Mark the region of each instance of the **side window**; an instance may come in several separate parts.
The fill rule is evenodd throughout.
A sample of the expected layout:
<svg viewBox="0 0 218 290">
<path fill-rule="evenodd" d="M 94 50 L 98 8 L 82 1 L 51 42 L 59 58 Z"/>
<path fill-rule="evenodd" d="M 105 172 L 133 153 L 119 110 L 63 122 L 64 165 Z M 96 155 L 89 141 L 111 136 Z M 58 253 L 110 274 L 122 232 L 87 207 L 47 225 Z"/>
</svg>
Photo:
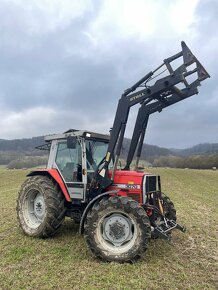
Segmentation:
<svg viewBox="0 0 218 290">
<path fill-rule="evenodd" d="M 56 164 L 66 182 L 82 182 L 82 158 L 81 147 L 79 143 L 78 142 L 75 149 L 73 149 L 67 148 L 67 144 L 66 141 L 58 143 L 58 146 L 56 158 Z"/>
</svg>

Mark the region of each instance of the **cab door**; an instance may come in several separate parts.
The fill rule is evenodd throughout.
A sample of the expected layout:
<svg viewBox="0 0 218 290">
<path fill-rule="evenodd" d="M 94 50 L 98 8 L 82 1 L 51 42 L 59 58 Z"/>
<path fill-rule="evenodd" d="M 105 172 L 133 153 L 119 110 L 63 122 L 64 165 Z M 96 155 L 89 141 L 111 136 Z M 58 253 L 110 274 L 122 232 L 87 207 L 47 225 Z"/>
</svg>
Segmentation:
<svg viewBox="0 0 218 290">
<path fill-rule="evenodd" d="M 59 171 L 67 187 L 69 194 L 72 199 L 76 199 L 85 200 L 85 192 L 87 181 L 86 171 L 84 165 L 85 167 L 85 156 L 83 148 L 83 144 L 82 140 L 77 140 L 76 144 L 75 144 L 74 148 L 68 148 L 66 139 L 62 141 L 58 141 L 57 144 L 55 163 L 55 166 Z"/>
</svg>

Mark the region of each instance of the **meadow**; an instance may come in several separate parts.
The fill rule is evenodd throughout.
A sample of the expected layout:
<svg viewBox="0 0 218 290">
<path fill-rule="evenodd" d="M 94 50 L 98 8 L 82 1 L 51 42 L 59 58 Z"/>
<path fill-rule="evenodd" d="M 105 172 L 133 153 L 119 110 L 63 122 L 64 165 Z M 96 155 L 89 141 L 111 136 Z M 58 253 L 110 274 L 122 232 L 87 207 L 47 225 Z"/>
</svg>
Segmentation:
<svg viewBox="0 0 218 290">
<path fill-rule="evenodd" d="M 71 219 L 66 219 L 58 234 L 54 237 L 49 239 L 36 239 L 25 236 L 19 228 L 16 218 L 16 205 L 17 193 L 21 184 L 26 179 L 27 170 L 8 170 L 0 167 L 0 206 L 1 210 L 0 229 L 0 289 L 108 289 L 162 289 L 183 289 L 218 289 L 218 269 L 217 265 L 218 259 L 217 250 L 218 242 L 217 238 L 218 204 L 218 171 L 206 170 L 162 169 L 149 168 L 150 172 L 161 175 L 162 189 L 173 201 L 177 210 L 178 222 L 187 227 L 186 233 L 174 231 L 170 242 L 159 240 L 151 240 L 148 249 L 138 263 L 130 264 L 105 263 L 95 259 L 88 250 L 83 237 L 78 234 L 78 226 Z"/>
</svg>

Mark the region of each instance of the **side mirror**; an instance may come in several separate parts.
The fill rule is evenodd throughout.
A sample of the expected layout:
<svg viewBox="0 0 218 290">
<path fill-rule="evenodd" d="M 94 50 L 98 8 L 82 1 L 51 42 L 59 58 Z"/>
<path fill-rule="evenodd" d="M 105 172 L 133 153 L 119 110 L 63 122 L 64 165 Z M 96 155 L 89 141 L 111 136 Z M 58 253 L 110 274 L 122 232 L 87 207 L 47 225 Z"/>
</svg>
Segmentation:
<svg viewBox="0 0 218 290">
<path fill-rule="evenodd" d="M 67 148 L 71 149 L 75 149 L 76 147 L 77 142 L 77 138 L 73 136 L 68 136 L 67 139 Z"/>
</svg>

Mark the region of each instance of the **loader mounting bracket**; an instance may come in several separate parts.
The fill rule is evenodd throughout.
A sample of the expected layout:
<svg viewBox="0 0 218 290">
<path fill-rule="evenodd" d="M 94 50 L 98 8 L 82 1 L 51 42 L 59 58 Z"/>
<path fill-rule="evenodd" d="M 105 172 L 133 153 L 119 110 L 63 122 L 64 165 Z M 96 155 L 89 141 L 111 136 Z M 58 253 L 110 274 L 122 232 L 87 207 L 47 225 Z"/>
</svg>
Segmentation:
<svg viewBox="0 0 218 290">
<path fill-rule="evenodd" d="M 166 240 L 170 240 L 171 239 L 170 234 L 173 231 L 171 230 L 177 229 L 183 232 L 187 231 L 186 230 L 186 228 L 175 222 L 176 221 L 170 220 L 165 218 L 163 222 L 156 227 L 154 228 L 153 233 L 155 237 L 159 237 Z"/>
</svg>

